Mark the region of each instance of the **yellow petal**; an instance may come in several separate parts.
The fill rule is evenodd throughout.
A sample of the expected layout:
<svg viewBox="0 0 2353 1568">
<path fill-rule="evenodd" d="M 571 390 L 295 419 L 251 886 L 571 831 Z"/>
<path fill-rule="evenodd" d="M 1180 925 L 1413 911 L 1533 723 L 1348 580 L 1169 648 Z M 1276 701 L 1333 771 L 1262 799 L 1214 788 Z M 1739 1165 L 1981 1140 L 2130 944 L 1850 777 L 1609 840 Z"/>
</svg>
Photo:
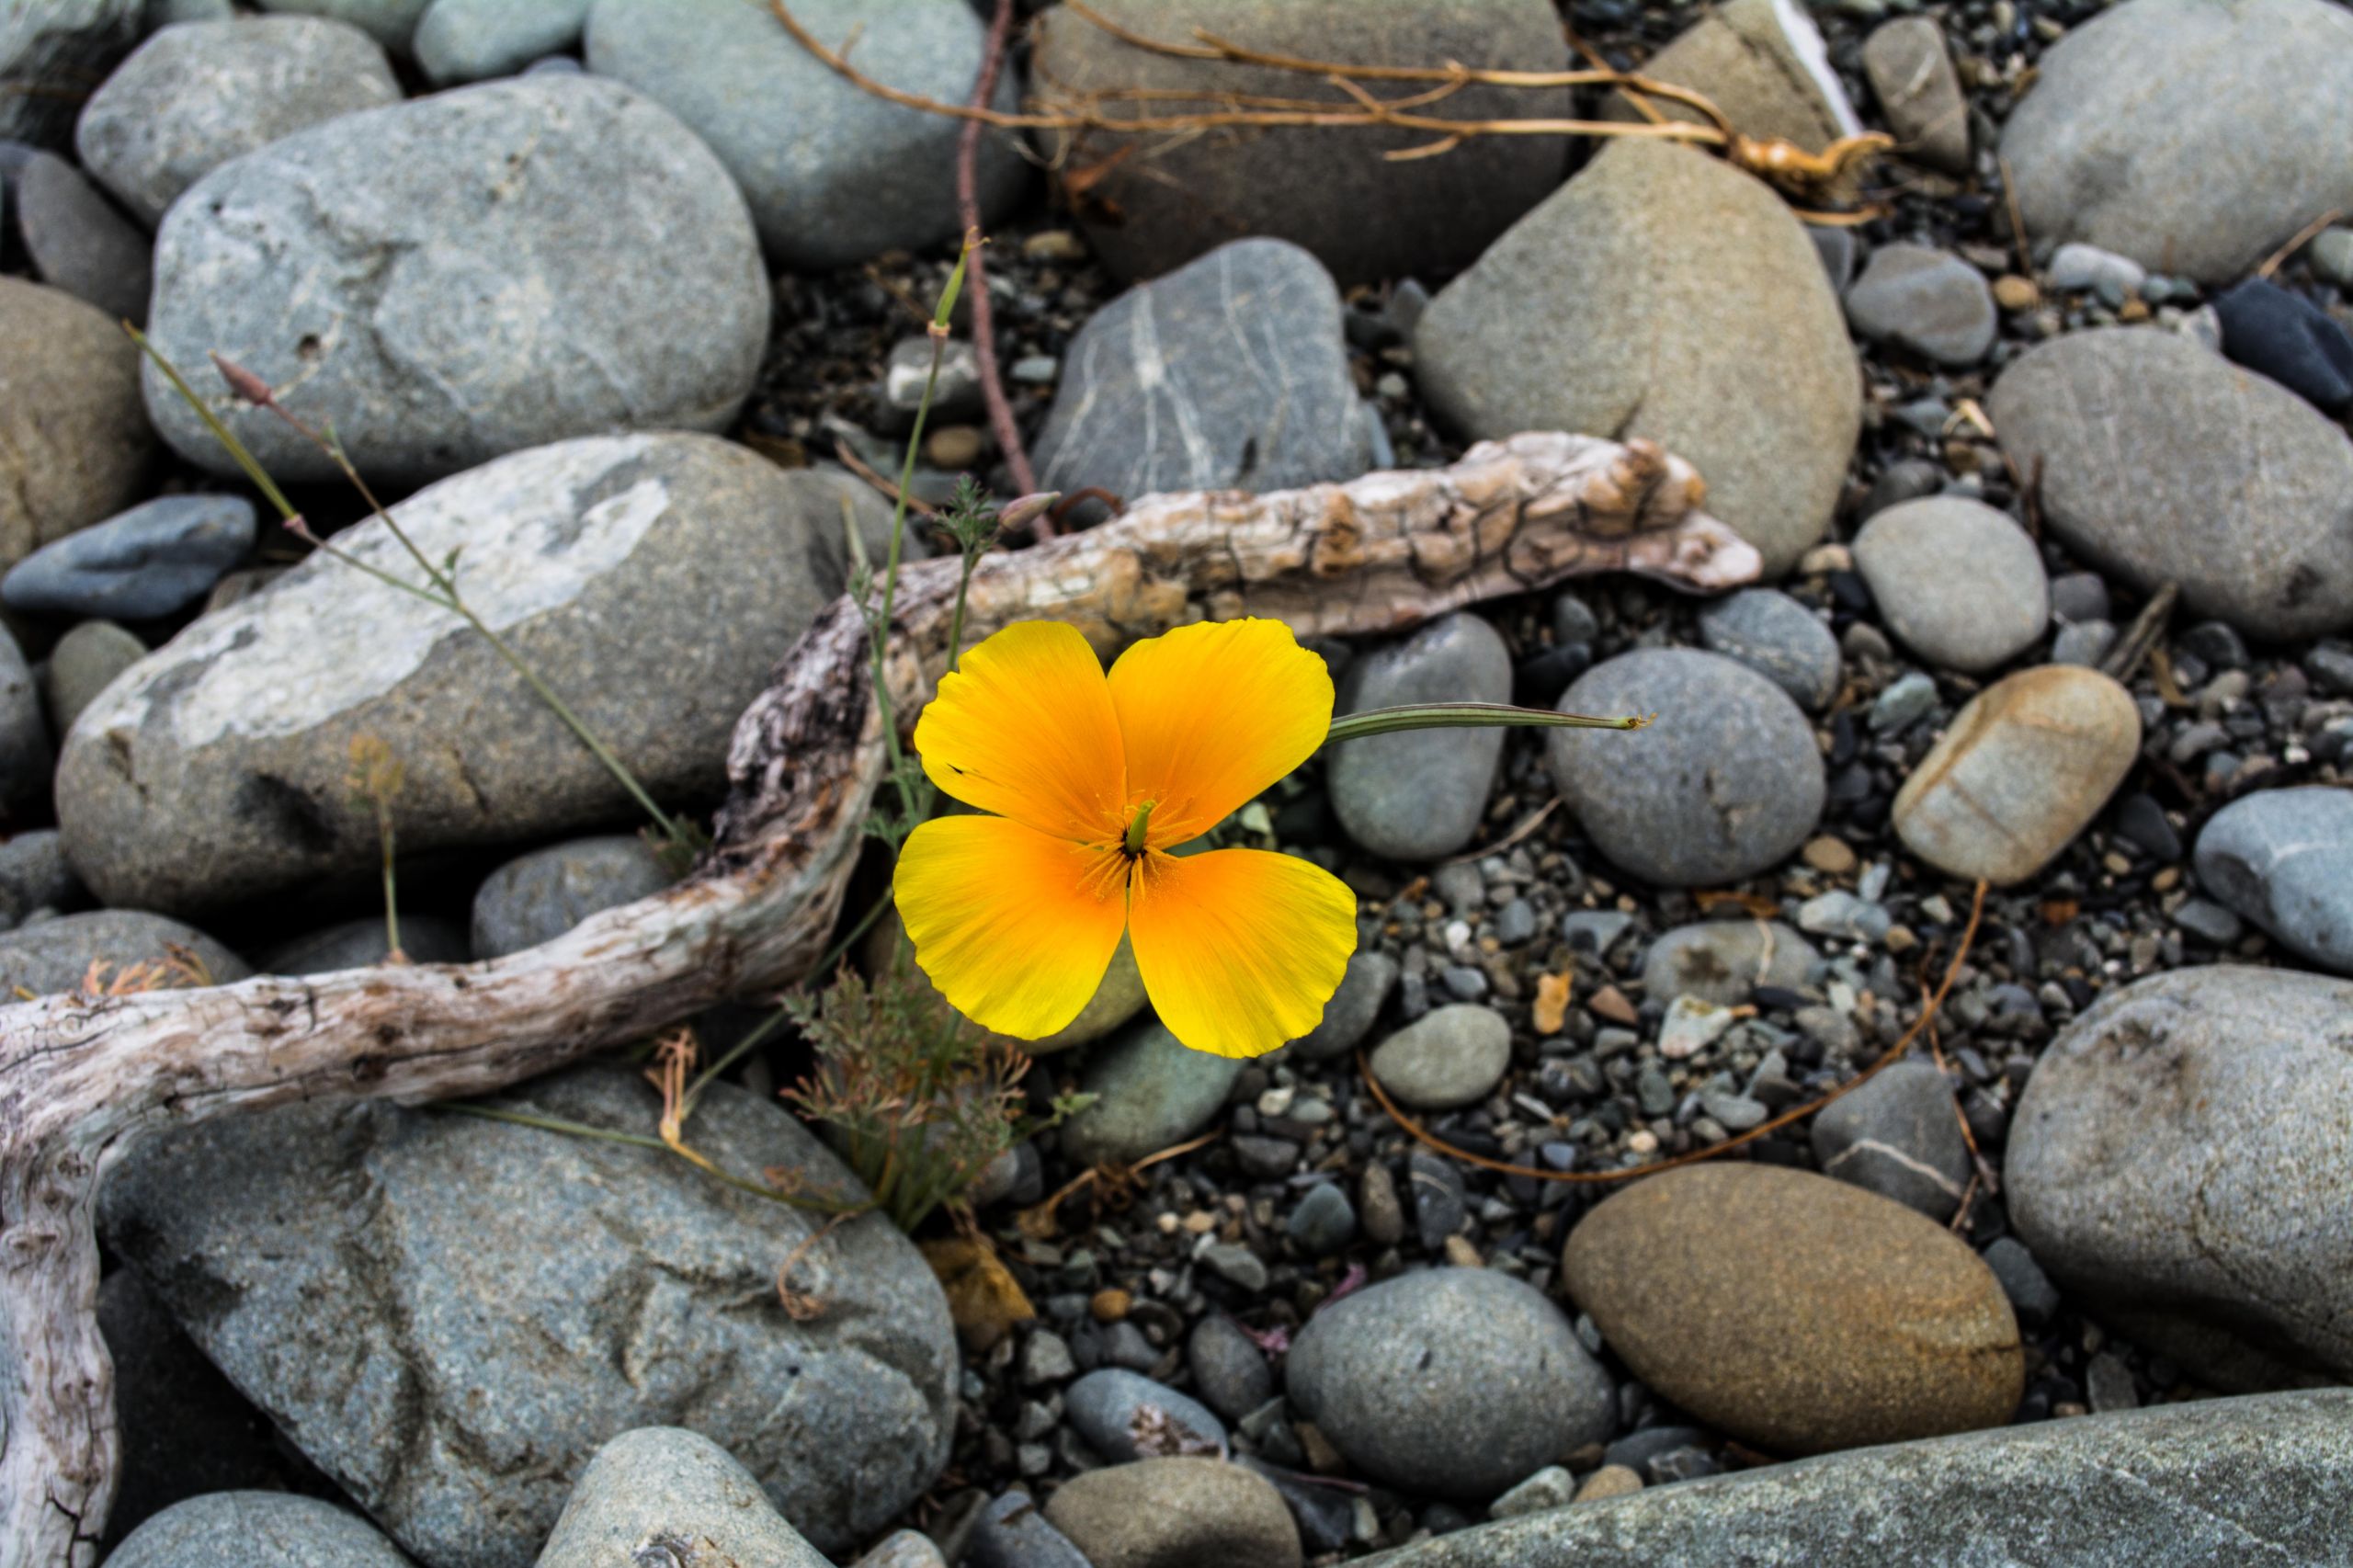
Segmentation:
<svg viewBox="0 0 2353 1568">
<path fill-rule="evenodd" d="M 1230 1056 L 1256 1056 L 1313 1030 L 1339 983 L 1357 937 L 1355 896 L 1338 879 L 1304 860 L 1264 851 L 1229 848 L 1180 858 L 1154 852 L 1141 863 L 1131 886 L 1130 917 L 1133 949 L 1150 1002 L 1171 1034 L 1192 1049 Z"/>
<path fill-rule="evenodd" d="M 916 827 L 902 849 L 892 892 L 919 966 L 954 1007 L 985 1028 L 1023 1040 L 1038 1039 L 1068 1026 L 1096 994 L 1120 938 L 1126 919 L 1124 863 L 1115 851 L 1090 849 L 995 816 L 952 816 L 931 820 Z"/>
<path fill-rule="evenodd" d="M 953 798 L 1058 837 L 1086 842 L 1110 842 L 1124 829 L 1124 768 L 1118 724 L 1101 665 L 1081 633 L 1064 622 L 1024 621 L 1006 626 L 963 654 L 960 672 L 947 675 L 919 720 L 913 738 L 926 772 L 935 785 Z"/>
<path fill-rule="evenodd" d="M 1180 843 L 1207 830 L 1305 760 L 1322 743 L 1330 727 L 1335 691 L 1323 658 L 1300 647 L 1289 628 L 1278 620 L 1251 619 L 1187 626 L 1133 644 L 1114 663 L 1108 683 L 1125 747 L 1128 804 L 1154 801 L 1149 841 L 1155 848 Z"/>
</svg>

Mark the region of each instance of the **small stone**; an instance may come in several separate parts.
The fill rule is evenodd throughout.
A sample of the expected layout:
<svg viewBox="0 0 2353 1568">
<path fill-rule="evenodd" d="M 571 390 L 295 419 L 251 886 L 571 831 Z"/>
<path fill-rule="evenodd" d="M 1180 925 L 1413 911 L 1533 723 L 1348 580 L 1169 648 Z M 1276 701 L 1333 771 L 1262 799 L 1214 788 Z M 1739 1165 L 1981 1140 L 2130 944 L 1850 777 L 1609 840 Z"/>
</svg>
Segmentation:
<svg viewBox="0 0 2353 1568">
<path fill-rule="evenodd" d="M 1995 279 L 1991 287 L 1995 302 L 2004 312 L 2017 314 L 2034 310 L 2041 301 L 2040 291 L 2032 279 L 2016 275 L 2004 275 Z"/>
<path fill-rule="evenodd" d="M 0 931 L 12 927 L 36 910 L 66 911 L 89 902 L 64 853 L 62 835 L 51 828 L 18 831 L 0 842 Z M 0 658 L 5 658 L 8 643 L 0 631 Z M 0 727 L 0 741 L 6 740 L 5 727 Z"/>
<path fill-rule="evenodd" d="M 1821 618 L 1779 589 L 1744 589 L 1705 606 L 1698 619 L 1701 641 L 1708 649 L 1741 662 L 1773 681 L 1809 711 L 1820 711 L 1836 696 L 1841 677 L 1841 660 L 1836 640 Z"/>
<path fill-rule="evenodd" d="M 2210 818 L 2196 842 L 2195 865 L 2200 883 L 2232 911 L 2253 921 L 2303 958 L 2340 973 L 2353 973 L 2353 794 L 2332 787 L 2259 790 L 2230 803 Z"/>
<path fill-rule="evenodd" d="M 1670 930 L 1653 943 L 1643 960 L 1642 974 L 1645 994 L 1667 1003 L 1687 995 L 1727 1008 L 1745 1005 L 1759 985 L 1791 992 L 1808 984 L 1821 959 L 1801 933 L 1784 923 L 1750 920 L 1704 922 Z"/>
<path fill-rule="evenodd" d="M 1824 40 L 1805 8 L 1765 0 L 1736 0 L 1704 12 L 1643 67 L 1646 77 L 1698 91 L 1753 136 L 1783 138 L 1812 153 L 1862 129 L 1836 74 L 1830 69 Z M 1627 120 L 1645 118 L 1622 93 L 1606 101 L 1608 117 Z M 1655 112 L 1670 119 L 1698 119 L 1697 111 L 1670 100 L 1652 100 Z"/>
<path fill-rule="evenodd" d="M 63 290 L 0 276 L 0 340 L 9 347 L 0 358 L 0 569 L 6 569 L 41 546 L 122 510 L 141 495 L 153 439 L 139 392 L 139 352 L 107 314 Z"/>
<path fill-rule="evenodd" d="M 935 424 L 943 421 L 967 421 L 982 416 L 985 407 L 976 348 L 968 339 L 953 339 L 938 345 L 927 335 L 904 338 L 894 345 L 886 362 L 878 400 L 886 427 L 895 434 L 910 429 L 928 385 L 931 389 L 930 419 Z M 935 347 L 938 354 L 937 375 L 934 379 Z"/>
<path fill-rule="evenodd" d="M 2241 917 L 2232 910 L 2202 899 L 2192 898 L 2184 902 L 2173 914 L 2173 923 L 2183 930 L 2218 947 L 2234 946 L 2244 934 L 2245 927 Z"/>
<path fill-rule="evenodd" d="M 1059 1135 L 1064 1157 L 1077 1165 L 1128 1165 L 1199 1132 L 1222 1108 L 1244 1064 L 1241 1060 L 1188 1050 L 1154 1018 L 1145 1017 L 1096 1049 L 1081 1075 L 1079 1088 L 1096 1098 L 1062 1126 Z"/>
<path fill-rule="evenodd" d="M 1855 851 L 1843 840 L 1834 835 L 1824 835 L 1809 840 L 1801 852 L 1801 857 L 1809 867 L 1828 875 L 1844 875 L 1853 871 L 1859 862 Z"/>
<path fill-rule="evenodd" d="M 1207 1457 L 1154 1458 L 1084 1472 L 1063 1483 L 1044 1507 L 1047 1520 L 1079 1550 L 1092 1568 L 1179 1568 L 1211 1562 L 1221 1568 L 1300 1568 L 1302 1556 L 1297 1528 L 1279 1494 L 1269 1482 L 1246 1468 Z"/>
<path fill-rule="evenodd" d="M 637 835 L 619 835 L 575 840 L 530 852 L 500 867 L 483 881 L 473 901 L 472 946 L 476 958 L 502 957 L 542 945 L 598 913 L 654 895 L 676 880 L 647 839 Z"/>
<path fill-rule="evenodd" d="M 2148 278 L 2147 270 L 2135 260 L 2093 245 L 2076 242 L 2060 245 L 2051 257 L 2047 275 L 2050 285 L 2056 291 L 2066 293 L 2103 291 L 2122 299 L 2137 296 Z"/>
<path fill-rule="evenodd" d="M 52 154 L 40 152 L 26 163 L 10 182 L 17 230 L 26 253 L 42 280 L 96 306 L 112 319 L 145 323 L 153 275 L 148 237 L 124 217 L 72 165 Z"/>
<path fill-rule="evenodd" d="M 1893 1199 L 1937 1221 L 1947 1221 L 1958 1210 L 1972 1170 L 1949 1083 L 1935 1067 L 1920 1062 L 1898 1062 L 1825 1108 L 1813 1122 L 1811 1143 L 1821 1173 Z"/>
<path fill-rule="evenodd" d="M 1249 1294 L 1261 1293 L 1267 1289 L 1269 1279 L 1267 1265 L 1249 1248 L 1239 1244 L 1220 1243 L 1202 1248 L 1199 1259 L 1214 1273 Z"/>
<path fill-rule="evenodd" d="M 2041 637 L 2049 619 L 2048 581 L 2033 540 L 2004 513 L 1966 498 L 1939 496 L 1908 502 L 1877 514 L 1864 527 L 1854 542 L 1855 560 L 1890 631 L 1926 659 L 1948 668 L 1978 675 L 2007 662 Z"/>
<path fill-rule="evenodd" d="M 1661 1023 L 1658 1043 L 1659 1055 L 1670 1060 L 1682 1060 L 1693 1056 L 1722 1037 L 1735 1020 L 1732 1009 L 1712 1004 L 1696 995 L 1677 995 L 1669 1006 Z"/>
<path fill-rule="evenodd" d="M 2315 277 L 2341 290 L 2353 289 L 2353 228 L 2331 226 L 2313 238 L 2307 248 L 2306 256 Z"/>
<path fill-rule="evenodd" d="M 1512 1487 L 1490 1505 L 1489 1515 L 1495 1518 L 1509 1517 L 1565 1506 L 1576 1498 L 1576 1482 L 1565 1467 L 1550 1464 Z"/>
<path fill-rule="evenodd" d="M 1441 1251 L 1448 1239 L 1459 1233 L 1468 1218 L 1467 1194 L 1459 1166 L 1425 1150 L 1415 1149 L 1409 1154 L 1407 1164 L 1415 1233 L 1426 1251 Z"/>
<path fill-rule="evenodd" d="M 1310 1188 L 1293 1210 L 1286 1227 L 1290 1239 L 1310 1257 L 1328 1256 L 1340 1252 L 1356 1234 L 1356 1214 L 1344 1191 L 1337 1185 L 1324 1183 Z"/>
<path fill-rule="evenodd" d="M 1904 674 L 1881 690 L 1867 712 L 1867 722 L 1874 733 L 1896 735 L 1934 710 L 1938 698 L 1934 678 L 1923 673 L 1915 671 Z"/>
<path fill-rule="evenodd" d="M 2051 664 L 2097 668 L 2114 646 L 2120 634 L 2116 627 L 2104 619 L 2064 623 L 2052 641 L 2050 657 Z"/>
<path fill-rule="evenodd" d="M 2105 581 L 2096 572 L 2075 572 L 2050 580 L 2052 615 L 2063 621 L 2075 622 L 2109 621 L 2112 618 L 2111 599 Z"/>
<path fill-rule="evenodd" d="M 675 1427 L 646 1427 L 622 1433 L 605 1443 L 583 1471 L 534 1568 L 607 1568 L 620 1562 L 642 1562 L 646 1541 L 693 1541 L 693 1556 L 774 1568 L 827 1568 L 827 1561 L 779 1514 L 757 1480 L 720 1445 L 695 1432 Z"/>
<path fill-rule="evenodd" d="M 1605 1464 L 1587 1476 L 1578 1487 L 1573 1500 L 1579 1503 L 1598 1502 L 1608 1498 L 1633 1494 L 1644 1489 L 1643 1478 L 1638 1471 L 1623 1464 Z"/>
<path fill-rule="evenodd" d="M 1969 108 L 1937 20 L 1929 17 L 1904 17 L 1876 27 L 1862 47 L 1861 61 L 1871 88 L 1906 154 L 1951 175 L 1966 175 L 1972 166 Z"/>
<path fill-rule="evenodd" d="M 50 794 L 55 753 L 43 712 L 41 691 L 6 625 L 0 623 L 0 810 L 30 805 L 43 801 Z"/>
<path fill-rule="evenodd" d="M 575 48 L 580 41 L 591 0 L 432 0 L 417 23 L 410 46 L 420 66 L 433 84 L 443 86 L 515 74 L 537 59 Z"/>
<path fill-rule="evenodd" d="M 148 1519 L 108 1555 L 107 1562 L 127 1568 L 415 1568 L 410 1560 L 358 1516 L 314 1498 L 263 1490 L 210 1493 L 180 1502 Z M 801 1563 L 785 1562 L 779 1568 L 805 1568 Z"/>
<path fill-rule="evenodd" d="M 2329 415 L 2341 414 L 2353 404 L 2353 336 L 2335 318 L 2307 299 L 2263 278 L 2249 278 L 2212 301 L 2222 324 L 2223 352 L 2230 359 L 2277 381 Z"/>
<path fill-rule="evenodd" d="M 1949 253 L 1925 246 L 1897 243 L 1878 249 L 1843 298 L 1848 321 L 1861 335 L 1917 353 L 1941 365 L 1968 366 L 1980 362 L 1991 347 L 1998 324 L 1995 301 L 1982 274 Z"/>
<path fill-rule="evenodd" d="M 1228 1420 L 1238 1421 L 1274 1397 L 1274 1379 L 1265 1353 L 1230 1316 L 1213 1312 L 1202 1318 L 1187 1340 L 1188 1364 L 1203 1400 Z"/>
<path fill-rule="evenodd" d="M 1022 1348 L 1018 1369 L 1019 1382 L 1026 1388 L 1042 1388 L 1076 1377 L 1078 1369 L 1068 1343 L 1061 1335 L 1039 1326 L 1031 1331 Z"/>
<path fill-rule="evenodd" d="M 2054 1317 L 2061 1304 L 2060 1295 L 2025 1244 L 2012 1235 L 1996 1238 L 1981 1256 L 1997 1278 L 2022 1324 L 2038 1328 Z"/>
<path fill-rule="evenodd" d="M 1360 1218 L 1367 1238 L 1381 1247 L 1395 1246 L 1405 1234 L 1404 1209 L 1393 1178 L 1386 1165 L 1377 1161 L 1367 1162 L 1359 1180 Z"/>
<path fill-rule="evenodd" d="M 1503 755 L 1503 728 L 1466 731 L 1436 730 L 1381 735 L 1347 743 L 1335 749 L 1326 767 L 1333 812 L 1351 839 L 1374 854 L 1408 861 L 1439 860 L 1464 848 L 1477 831 Z M 1384 707 L 1448 701 L 1510 702 L 1512 696 L 1511 659 L 1500 635 L 1484 619 L 1468 613 L 1447 616 L 1404 642 L 1356 660 L 1346 676 L 1338 709 L 1345 714 Z"/>
<path fill-rule="evenodd" d="M 256 532 L 253 506 L 240 496 L 176 495 L 158 498 L 49 544 L 18 562 L 0 579 L 0 602 L 25 614 L 143 620 L 169 616 L 204 597 L 222 575 L 252 550 Z"/>
<path fill-rule="evenodd" d="M 85 620 L 70 629 L 52 649 L 41 673 L 41 694 L 57 732 L 62 737 L 72 730 L 76 721 L 119 677 L 147 656 L 148 648 L 137 636 L 108 620 Z"/>
<path fill-rule="evenodd" d="M 1106 1367 L 1081 1377 L 1064 1392 L 1065 1417 L 1096 1451 L 1111 1462 L 1186 1455 L 1225 1456 L 1228 1441 L 1226 1429 L 1214 1415 L 1194 1399 L 1131 1371 Z"/>
<path fill-rule="evenodd" d="M 1370 1070 L 1386 1090 L 1406 1108 L 1426 1110 L 1444 1109 L 1476 1103 L 1492 1092 L 1509 1066 L 1511 1051 L 1510 1027 L 1499 1014 L 1483 1006 L 1459 1004 L 1438 1008 L 1385 1040 L 1370 1054 Z"/>
</svg>

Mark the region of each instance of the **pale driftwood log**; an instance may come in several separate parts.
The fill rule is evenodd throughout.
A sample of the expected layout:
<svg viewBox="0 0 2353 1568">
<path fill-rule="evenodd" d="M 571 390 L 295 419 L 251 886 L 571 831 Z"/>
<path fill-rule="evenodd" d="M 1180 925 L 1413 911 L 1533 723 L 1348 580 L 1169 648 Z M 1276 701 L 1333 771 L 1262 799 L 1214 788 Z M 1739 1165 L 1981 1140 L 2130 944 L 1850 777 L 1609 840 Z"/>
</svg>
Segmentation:
<svg viewBox="0 0 2353 1568">
<path fill-rule="evenodd" d="M 0 1008 L 0 1568 L 89 1568 L 111 1502 L 118 1457 L 109 1362 L 94 1317 L 99 1265 L 92 1225 L 95 1193 L 107 1165 L 138 1137 L 219 1115 L 302 1101 L 421 1100 L 492 1091 L 665 1026 L 723 998 L 770 992 L 803 977 L 827 947 L 886 753 L 859 616 L 846 599 L 829 607 L 740 722 L 728 757 L 733 788 L 707 864 L 672 891 L 598 915 L 544 947 L 473 965 L 392 967 L 99 999 L 63 994 Z M 1757 574 L 1757 552 L 1697 507 L 1703 489 L 1690 467 L 1646 445 L 1540 433 L 1476 447 L 1453 467 L 1266 495 L 1191 493 L 1146 498 L 1113 525 L 985 561 L 971 585 L 968 641 L 1025 618 L 1074 622 L 1103 651 L 1199 618 L 1279 617 L 1304 635 L 1391 632 L 1472 602 L 1602 570 L 1633 570 L 1698 591 L 1732 587 Z M 909 723 L 944 665 L 958 562 L 947 558 L 913 566 L 901 578 L 886 674 L 902 720 Z"/>
</svg>

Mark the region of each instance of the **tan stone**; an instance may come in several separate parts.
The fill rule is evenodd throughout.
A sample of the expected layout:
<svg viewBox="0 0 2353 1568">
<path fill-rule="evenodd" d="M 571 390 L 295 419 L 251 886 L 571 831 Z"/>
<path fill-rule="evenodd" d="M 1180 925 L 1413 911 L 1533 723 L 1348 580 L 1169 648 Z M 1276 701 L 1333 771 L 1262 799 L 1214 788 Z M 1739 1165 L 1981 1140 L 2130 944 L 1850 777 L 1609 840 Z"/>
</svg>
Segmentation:
<svg viewBox="0 0 2353 1568">
<path fill-rule="evenodd" d="M 1594 1502 L 1633 1494 L 1643 1489 L 1643 1482 L 1640 1473 L 1629 1466 L 1619 1464 L 1605 1464 L 1588 1476 L 1577 1487 L 1572 1501 L 1580 1503 Z"/>
<path fill-rule="evenodd" d="M 1303 1555 L 1289 1509 L 1269 1482 L 1235 1464 L 1209 1458 L 1178 1457 L 1145 1460 L 1087 1471 L 1066 1482 L 1045 1506 L 1045 1518 L 1073 1542 L 1095 1568 L 1189 1568 L 1214 1562 L 1221 1568 L 1299 1568 Z"/>
<path fill-rule="evenodd" d="M 139 392 L 138 350 L 103 312 L 62 290 L 12 278 L 0 278 L 0 571 L 44 545 L 107 517 L 135 501 L 154 445 Z"/>
<path fill-rule="evenodd" d="M 1739 1440 L 1777 1454 L 1808 1454 L 1987 1427 L 2008 1420 L 2022 1392 L 2024 1365 L 2017 1322 L 1996 1278 L 1968 1245 L 1931 1221 L 1891 1199 L 1813 1173 L 1764 1165 L 1698 1165 L 1647 1179 L 1603 1202 L 1571 1233 L 1563 1257 L 1565 1288 L 1634 1374 L 1665 1399 Z"/>
<path fill-rule="evenodd" d="M 1709 98 L 1744 134 L 1756 138 L 1782 138 L 1813 153 L 1862 128 L 1828 64 L 1821 37 L 1803 8 L 1786 0 L 1734 0 L 1705 14 L 1642 67 L 1648 78 L 1697 91 Z M 1646 119 L 1625 95 L 1612 95 L 1604 111 L 1608 119 L 1623 120 Z M 1653 105 L 1665 118 L 1697 122 L 1703 119 L 1697 111 L 1664 99 Z"/>
<path fill-rule="evenodd" d="M 2103 674 L 2079 666 L 2048 665 L 2020 671 L 1989 687 L 1970 702 L 1903 785 L 1894 803 L 1892 820 L 1910 850 L 1952 876 L 2007 886 L 2032 876 L 2065 847 L 2107 802 L 2137 756 L 2142 733 L 2138 710 L 2126 688 Z"/>
</svg>

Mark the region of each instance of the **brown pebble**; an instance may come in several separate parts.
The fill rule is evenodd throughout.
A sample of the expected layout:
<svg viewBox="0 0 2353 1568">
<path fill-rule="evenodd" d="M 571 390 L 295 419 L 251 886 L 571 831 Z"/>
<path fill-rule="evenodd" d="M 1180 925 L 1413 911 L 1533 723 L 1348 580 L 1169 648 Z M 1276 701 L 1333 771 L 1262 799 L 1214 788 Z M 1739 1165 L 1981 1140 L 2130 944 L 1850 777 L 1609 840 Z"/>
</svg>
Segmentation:
<svg viewBox="0 0 2353 1568">
<path fill-rule="evenodd" d="M 1585 1503 L 1630 1494 L 1643 1490 L 1643 1483 L 1640 1474 L 1631 1467 L 1620 1464 L 1606 1464 L 1596 1471 L 1578 1484 L 1573 1497 L 1573 1502 Z"/>
<path fill-rule="evenodd" d="M 1359 1182 L 1359 1221 L 1368 1238 L 1379 1245 L 1394 1246 L 1404 1235 L 1404 1220 L 1400 1198 L 1392 1174 L 1385 1165 L 1376 1160 L 1366 1164 Z"/>
<path fill-rule="evenodd" d="M 1443 1251 L 1447 1262 L 1455 1266 L 1468 1267 L 1483 1267 L 1483 1259 L 1475 1246 L 1465 1237 L 1456 1234 L 1447 1236 L 1444 1241 Z"/>
<path fill-rule="evenodd" d="M 1609 1021 L 1628 1026 L 1635 1025 L 1639 1020 L 1638 1011 L 1615 983 L 1603 985 L 1587 1002 L 1588 1009 L 1595 1015 Z"/>
<path fill-rule="evenodd" d="M 1833 835 L 1824 835 L 1812 839 L 1803 846 L 1802 856 L 1806 864 L 1815 869 L 1830 875 L 1843 875 L 1853 870 L 1858 862 L 1854 850 L 1842 840 Z"/>
<path fill-rule="evenodd" d="M 1130 1292 L 1114 1288 L 1098 1290 L 1093 1297 L 1090 1303 L 1092 1312 L 1097 1321 L 1108 1324 L 1120 1322 L 1127 1317 L 1132 1305 L 1132 1298 Z"/>
<path fill-rule="evenodd" d="M 1316 1473 L 1329 1475 L 1345 1473 L 1348 1468 L 1346 1459 L 1325 1436 L 1312 1423 L 1302 1421 L 1295 1424 L 1294 1430 L 1309 1465 Z"/>
<path fill-rule="evenodd" d="M 963 469 L 977 461 L 984 449 L 985 438 L 980 427 L 969 426 L 949 426 L 934 430 L 926 438 L 924 451 L 926 461 L 938 468 L 949 470 Z"/>
<path fill-rule="evenodd" d="M 1075 233 L 1067 230 L 1049 230 L 1029 236 L 1022 244 L 1023 255 L 1031 259 L 1058 262 L 1073 262 L 1085 260 L 1088 254 L 1083 243 Z"/>
<path fill-rule="evenodd" d="M 2002 310 L 2011 312 L 2023 312 L 2035 309 L 2040 302 L 2040 289 L 2031 279 L 2017 275 L 2006 275 L 1996 279 L 1991 287 L 1994 298 Z"/>
</svg>

